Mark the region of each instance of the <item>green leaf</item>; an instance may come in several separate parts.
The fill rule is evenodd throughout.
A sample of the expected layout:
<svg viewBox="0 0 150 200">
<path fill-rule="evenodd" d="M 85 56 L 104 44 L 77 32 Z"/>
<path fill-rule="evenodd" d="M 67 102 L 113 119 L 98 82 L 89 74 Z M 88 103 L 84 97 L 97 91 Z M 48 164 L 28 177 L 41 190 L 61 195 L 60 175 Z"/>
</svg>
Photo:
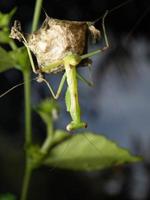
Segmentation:
<svg viewBox="0 0 150 200">
<path fill-rule="evenodd" d="M 10 37 L 9 39 L 9 29 L 8 28 L 4 28 L 4 30 L 3 28 L 1 32 L 0 30 L 0 43 L 9 43 L 11 39 Z"/>
<path fill-rule="evenodd" d="M 22 70 L 20 71 L 29 70 L 30 64 L 30 63 L 27 51 L 25 47 L 20 47 L 22 48 L 18 48 L 15 50 L 8 52 L 10 57 L 11 57 L 14 63 L 14 67 L 15 67 L 20 70 Z"/>
<path fill-rule="evenodd" d="M 0 194 L 0 200 L 16 200 L 16 197 L 12 194 L 9 193 L 5 194 Z"/>
<path fill-rule="evenodd" d="M 20 70 L 22 71 L 24 70 L 28 70 L 30 66 L 30 64 L 27 52 L 25 47 L 17 48 L 16 50 L 10 51 L 8 52 L 1 47 L 0 48 L 0 72 L 2 72 L 14 67 L 15 67 Z"/>
<path fill-rule="evenodd" d="M 0 28 L 8 27 L 11 19 L 15 12 L 16 12 L 16 8 L 14 8 L 14 9 L 9 12 L 11 13 L 7 13 L 5 14 L 1 12 L 0 13 Z"/>
<path fill-rule="evenodd" d="M 47 99 L 43 101 L 39 104 L 39 105 L 35 107 L 35 111 L 39 114 L 43 121 L 47 124 L 49 124 L 52 119 L 53 117 L 53 119 L 57 118 L 57 114 L 59 110 L 59 109 L 58 105 L 55 100 L 51 99 Z"/>
<path fill-rule="evenodd" d="M 68 113 L 70 110 L 70 108 L 71 102 L 69 89 L 68 87 L 66 93 L 65 98 L 66 106 Z"/>
<path fill-rule="evenodd" d="M 65 131 L 63 130 L 56 130 L 52 139 L 52 145 L 55 145 L 60 143 L 70 138 L 72 136 Z"/>
<path fill-rule="evenodd" d="M 74 135 L 58 145 L 54 146 L 51 151 L 50 150 L 49 156 L 46 160 L 45 158 L 44 164 L 49 166 L 54 167 L 73 170 L 81 170 L 86 171 L 99 170 L 114 166 L 120 165 L 121 164 L 140 161 L 141 159 L 140 157 L 134 156 L 129 153 L 126 149 L 120 147 L 115 143 L 109 140 L 103 136 L 97 135 L 90 133 L 85 133 L 83 134 L 78 134 Z"/>
<path fill-rule="evenodd" d="M 16 11 L 16 8 L 15 8 L 9 13 L 3 14 L 5 13 L 0 12 L 0 43 L 9 43 L 11 39 L 9 37 L 10 32 L 9 27 L 10 21 L 12 17 Z"/>
<path fill-rule="evenodd" d="M 6 51 L 1 47 L 0 48 L 0 72 L 6 71 L 7 70 L 11 68 L 14 68 L 12 67 L 16 64 L 15 63 L 14 59 L 10 56 L 8 52 Z"/>
</svg>

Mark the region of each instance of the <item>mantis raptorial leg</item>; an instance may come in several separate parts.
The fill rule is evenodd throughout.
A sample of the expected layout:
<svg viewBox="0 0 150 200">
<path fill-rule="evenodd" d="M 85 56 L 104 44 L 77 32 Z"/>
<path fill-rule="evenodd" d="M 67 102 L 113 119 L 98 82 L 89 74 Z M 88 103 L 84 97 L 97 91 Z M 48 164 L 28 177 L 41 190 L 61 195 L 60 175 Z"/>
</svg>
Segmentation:
<svg viewBox="0 0 150 200">
<path fill-rule="evenodd" d="M 76 66 L 79 64 L 80 60 L 80 56 L 74 54 L 70 54 L 64 58 L 64 63 L 66 74 L 68 86 L 68 93 L 70 100 L 70 102 L 67 102 L 70 104 L 68 110 L 69 111 L 72 118 L 72 121 L 67 125 L 66 129 L 69 131 L 80 128 L 84 128 L 88 126 L 87 125 L 86 123 L 81 121 L 81 116 L 79 103 L 78 92 L 78 86 L 77 77 Z"/>
</svg>

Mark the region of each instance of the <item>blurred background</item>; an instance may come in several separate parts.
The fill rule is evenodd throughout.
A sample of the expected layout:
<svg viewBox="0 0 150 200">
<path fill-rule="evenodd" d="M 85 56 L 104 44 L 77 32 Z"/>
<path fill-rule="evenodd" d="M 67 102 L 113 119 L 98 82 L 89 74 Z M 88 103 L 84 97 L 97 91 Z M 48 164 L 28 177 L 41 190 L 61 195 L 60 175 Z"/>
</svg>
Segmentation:
<svg viewBox="0 0 150 200">
<path fill-rule="evenodd" d="M 51 17 L 61 19 L 88 21 L 93 21 L 103 15 L 106 10 L 112 11 L 107 17 L 105 23 L 110 46 L 109 50 L 92 58 L 93 62 L 91 72 L 86 68 L 79 69 L 88 79 L 92 79 L 94 85 L 91 89 L 83 83 L 79 83 L 79 93 L 83 119 L 88 122 L 88 130 L 98 134 L 100 133 L 117 142 L 123 147 L 130 149 L 133 153 L 143 155 L 144 162 L 132 165 L 105 170 L 100 172 L 84 173 L 53 169 L 53 170 L 44 167 L 34 173 L 30 191 L 30 200 L 53 199 L 71 200 L 90 199 L 96 200 L 105 199 L 126 199 L 145 200 L 150 199 L 150 157 L 149 153 L 150 133 L 150 31 L 149 27 L 150 13 L 150 4 L 149 0 L 131 0 L 127 1 L 115 0 L 90 0 L 86 1 L 82 0 L 44 0 L 40 24 L 44 20 L 45 12 Z M 19 196 L 23 171 L 23 158 L 22 158 L 24 123 L 24 110 L 23 87 L 20 87 L 4 97 L 0 99 L 0 193 L 11 192 Z M 0 12 L 9 12 L 12 8 L 17 7 L 17 11 L 12 20 L 17 19 L 21 21 L 25 32 L 29 32 L 31 27 L 35 0 L 0 0 Z M 0 74 L 0 93 L 2 93 L 14 85 L 23 81 L 21 73 L 14 69 Z M 32 81 L 32 104 L 35 105 L 50 95 L 48 89 L 43 85 Z M 70 118 L 66 110 L 64 99 L 64 90 L 59 100 L 61 110 L 59 118 L 55 125 L 56 128 L 64 129 Z M 39 139 L 44 137 L 45 128 L 39 117 L 33 112 L 33 130 L 35 138 Z M 61 75 L 50 75 L 46 77 L 53 85 L 56 90 Z M 89 41 L 89 51 L 103 47 L 103 39 L 97 44 L 93 44 Z M 96 24 L 96 28 L 101 28 L 101 19 Z"/>
</svg>

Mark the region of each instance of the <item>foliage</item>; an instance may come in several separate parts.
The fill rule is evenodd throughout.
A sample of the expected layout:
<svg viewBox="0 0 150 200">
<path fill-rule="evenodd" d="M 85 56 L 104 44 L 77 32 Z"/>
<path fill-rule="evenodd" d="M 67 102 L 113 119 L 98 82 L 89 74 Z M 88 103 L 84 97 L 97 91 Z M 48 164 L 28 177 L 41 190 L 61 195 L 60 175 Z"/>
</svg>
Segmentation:
<svg viewBox="0 0 150 200">
<path fill-rule="evenodd" d="M 128 151 L 118 146 L 118 145 L 104 137 L 100 135 L 94 135 L 96 134 L 85 132 L 87 133 L 78 134 L 74 135 L 53 148 L 52 149 L 49 154 L 49 157 L 43 162 L 47 165 L 65 169 L 78 170 L 88 171 L 99 170 L 104 169 L 108 167 L 115 166 L 125 163 L 140 161 L 140 159 L 141 158 L 132 156 Z M 58 132 L 59 135 L 62 132 Z"/>
<path fill-rule="evenodd" d="M 18 48 L 14 50 L 12 50 L 8 52 L 4 49 L 5 48 L 0 47 L 0 72 L 3 72 L 14 67 L 18 69 L 23 71 L 24 70 L 29 66 L 29 61 L 26 49 L 24 47 Z"/>
<path fill-rule="evenodd" d="M 10 52 L 8 52 L 4 49 L 1 47 L 0 48 L 0 72 L 3 72 L 11 68 L 14 68 L 12 67 L 16 65 L 15 64 L 14 59 L 12 59 L 9 53 Z"/>
<path fill-rule="evenodd" d="M 1 12 L 0 13 L 0 43 L 5 43 L 3 44 L 8 43 L 12 40 L 9 38 L 9 31 L 10 33 L 9 28 L 10 21 L 12 17 L 16 11 L 16 8 L 14 8 L 10 13 L 4 14 Z"/>
<path fill-rule="evenodd" d="M 0 200 L 16 200 L 16 198 L 13 194 L 7 193 L 5 194 L 0 194 Z"/>
</svg>

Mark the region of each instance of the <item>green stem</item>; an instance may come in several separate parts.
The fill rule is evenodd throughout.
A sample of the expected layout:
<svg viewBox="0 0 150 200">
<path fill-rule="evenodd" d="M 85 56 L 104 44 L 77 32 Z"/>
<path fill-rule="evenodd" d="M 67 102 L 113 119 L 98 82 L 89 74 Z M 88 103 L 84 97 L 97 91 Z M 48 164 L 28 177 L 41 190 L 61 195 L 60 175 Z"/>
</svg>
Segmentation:
<svg viewBox="0 0 150 200">
<path fill-rule="evenodd" d="M 30 82 L 31 78 L 30 69 L 27 70 L 23 72 L 23 73 L 25 85 L 24 86 L 25 102 L 25 139 L 26 147 L 31 144 L 32 140 L 32 136 L 31 133 L 32 135 L 31 118 L 31 84 Z M 42 5 L 42 1 L 44 0 L 36 0 L 36 2 L 34 14 L 32 29 L 32 31 L 36 30 L 39 19 L 40 14 Z"/>
<path fill-rule="evenodd" d="M 32 32 L 34 32 L 37 28 L 37 26 L 38 24 L 41 11 L 41 7 L 42 7 L 43 0 L 36 0 L 36 2 L 34 14 L 32 28 Z"/>
<path fill-rule="evenodd" d="M 23 72 L 24 80 L 24 90 L 25 106 L 25 146 L 26 148 L 31 144 L 32 140 L 32 134 L 31 119 L 31 90 L 30 83 L 31 85 L 30 81 L 31 77 L 30 71 L 29 69 Z"/>
<path fill-rule="evenodd" d="M 51 145 L 52 141 L 53 133 L 54 133 L 53 128 L 53 123 L 51 118 L 50 122 L 47 127 L 47 136 L 40 150 L 42 153 L 47 154 Z"/>
<path fill-rule="evenodd" d="M 11 39 L 9 42 L 9 44 L 12 49 L 12 50 L 16 50 L 17 49 L 17 45 L 15 44 L 14 40 Z"/>
<path fill-rule="evenodd" d="M 31 118 L 31 86 L 30 82 L 31 78 L 30 68 L 23 72 L 24 79 L 24 83 L 25 107 L 25 139 L 26 157 L 25 173 L 24 176 L 23 183 L 21 196 L 21 200 L 26 200 L 29 186 L 29 184 L 32 172 L 32 166 L 30 165 L 27 151 L 32 142 L 32 135 Z M 35 10 L 34 13 L 34 17 L 32 27 L 32 32 L 36 30 L 39 19 L 40 14 L 43 0 L 36 0 Z M 15 47 L 11 45 L 13 44 L 9 44 L 13 47 Z"/>
<path fill-rule="evenodd" d="M 28 164 L 29 162 L 27 159 L 25 170 L 24 179 L 23 180 L 23 184 L 21 196 L 20 200 L 26 200 L 27 199 L 27 195 L 29 187 L 29 183 L 31 178 L 32 172 L 32 167 Z"/>
</svg>

